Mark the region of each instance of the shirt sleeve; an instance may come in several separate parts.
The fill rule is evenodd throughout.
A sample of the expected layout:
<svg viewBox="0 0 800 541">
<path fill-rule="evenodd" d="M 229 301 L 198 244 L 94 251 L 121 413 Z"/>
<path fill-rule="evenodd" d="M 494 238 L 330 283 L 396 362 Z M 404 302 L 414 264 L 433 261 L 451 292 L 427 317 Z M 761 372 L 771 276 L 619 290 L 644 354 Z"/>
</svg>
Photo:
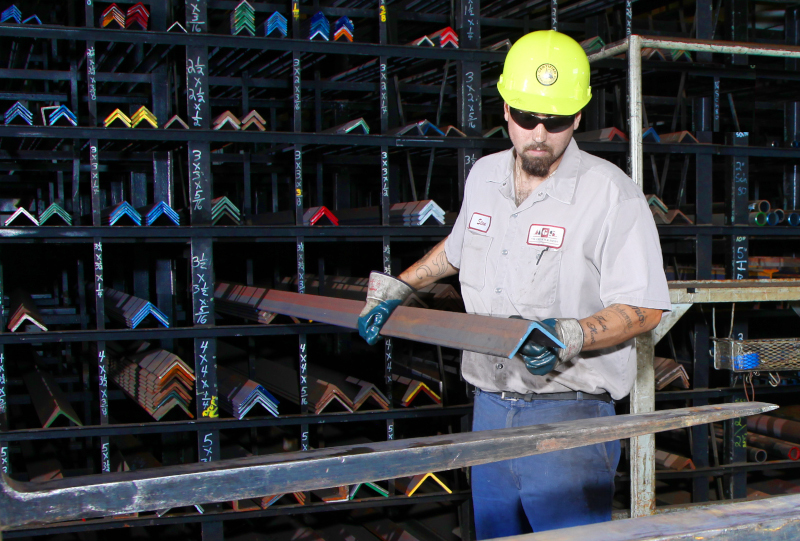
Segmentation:
<svg viewBox="0 0 800 541">
<path fill-rule="evenodd" d="M 657 230 L 650 211 L 643 198 L 636 198 L 623 201 L 609 212 L 598 240 L 597 255 L 600 265 L 600 297 L 605 307 L 614 304 L 624 304 L 644 308 L 671 310 L 671 306 L 666 278 L 663 269 L 663 259 Z"/>
<path fill-rule="evenodd" d="M 460 269 L 462 250 L 467 224 L 469 189 L 473 177 L 473 173 L 476 167 L 473 167 L 469 175 L 465 184 L 464 196 L 458 216 L 450 234 L 445 241 L 445 254 L 449 263 L 453 266 Z"/>
</svg>

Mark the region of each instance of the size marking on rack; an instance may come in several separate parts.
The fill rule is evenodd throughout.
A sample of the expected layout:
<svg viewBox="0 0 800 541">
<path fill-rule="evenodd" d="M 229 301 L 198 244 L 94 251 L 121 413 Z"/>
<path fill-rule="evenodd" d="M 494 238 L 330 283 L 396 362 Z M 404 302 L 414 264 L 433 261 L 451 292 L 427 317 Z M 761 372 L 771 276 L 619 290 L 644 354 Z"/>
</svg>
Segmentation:
<svg viewBox="0 0 800 541">
<path fill-rule="evenodd" d="M 4 474 L 10 474 L 9 454 L 9 450 L 7 446 L 3 445 L 0 449 L 0 468 Z"/>
<path fill-rule="evenodd" d="M 209 418 L 218 418 L 218 404 L 217 387 L 215 379 L 212 375 L 212 367 L 215 371 L 215 355 L 215 343 L 210 340 L 197 339 L 196 343 L 197 383 L 197 390 L 198 408 L 200 412 L 199 416 Z"/>
<path fill-rule="evenodd" d="M 200 325 L 208 324 L 213 301 L 210 294 L 211 285 L 209 275 L 210 270 L 209 265 L 209 260 L 205 252 L 201 252 L 196 255 L 192 255 L 192 293 L 194 308 L 194 320 L 195 324 Z"/>
<path fill-rule="evenodd" d="M 294 110 L 298 112 L 298 115 L 301 108 L 301 67 L 299 58 L 295 58 L 293 61 L 293 100 Z"/>
<path fill-rule="evenodd" d="M 110 444 L 107 442 L 102 444 L 101 449 L 101 469 L 103 473 L 111 473 L 110 452 Z"/>
<path fill-rule="evenodd" d="M 90 184 L 92 195 L 99 195 L 100 191 L 99 182 L 99 165 L 98 150 L 96 140 L 92 140 L 90 147 Z"/>
<path fill-rule="evenodd" d="M 387 67 L 387 63 L 383 62 L 380 65 L 380 82 L 379 86 L 380 100 L 380 108 L 381 116 L 388 115 L 389 111 L 388 106 L 388 90 Z"/>
<path fill-rule="evenodd" d="M 470 129 L 478 129 L 477 123 L 478 119 L 477 113 L 479 112 L 481 107 L 480 103 L 480 99 L 475 90 L 475 74 L 472 70 L 465 73 L 465 98 L 467 110 L 466 111 L 465 126 Z"/>
<path fill-rule="evenodd" d="M 298 210 L 298 214 L 299 218 L 302 218 L 303 197 L 303 187 L 302 164 L 302 151 L 298 149 L 294 151 L 294 161 L 295 183 L 295 195 L 296 199 L 295 203 Z"/>
<path fill-rule="evenodd" d="M 186 5 L 186 24 L 189 31 L 195 33 L 205 32 L 205 28 L 207 15 L 206 4 L 206 0 L 191 1 L 187 0 Z"/>
<path fill-rule="evenodd" d="M 389 168 L 388 151 L 382 149 L 381 154 L 381 192 L 383 198 L 389 198 Z M 384 203 L 388 204 L 388 200 Z"/>
<path fill-rule="evenodd" d="M 204 123 L 205 113 L 208 108 L 206 98 L 208 85 L 206 71 L 206 64 L 203 59 L 199 54 L 197 57 L 187 58 L 186 63 L 187 87 L 187 98 L 192 108 L 189 112 L 193 127 L 203 127 Z"/>
<path fill-rule="evenodd" d="M 299 357 L 300 369 L 299 373 L 300 393 L 300 400 L 301 406 L 308 406 L 308 384 L 307 361 L 307 344 L 303 340 L 299 345 Z"/>
<path fill-rule="evenodd" d="M 98 377 L 100 404 L 101 424 L 106 424 L 108 421 L 108 408 L 109 404 L 108 397 L 108 374 L 106 353 L 103 341 L 98 344 L 97 358 L 98 368 Z"/>
<path fill-rule="evenodd" d="M 191 154 L 192 159 L 191 162 L 192 210 L 203 210 L 203 203 L 206 199 L 205 194 L 206 183 L 203 169 L 203 152 L 199 149 L 192 149 Z"/>
<path fill-rule="evenodd" d="M 92 46 L 87 48 L 86 56 L 87 60 L 87 74 L 89 97 L 90 101 L 96 101 L 97 97 L 96 90 L 96 75 L 95 52 L 94 46 Z"/>
<path fill-rule="evenodd" d="M 5 415 L 7 411 L 6 392 L 6 384 L 7 384 L 5 372 L 5 360 L 4 353 L 0 353 L 0 415 Z"/>
<path fill-rule="evenodd" d="M 103 262 L 103 256 L 102 258 L 103 251 L 101 242 L 94 242 L 94 266 L 95 288 L 95 293 L 99 303 L 99 299 L 102 299 L 104 294 Z"/>
</svg>

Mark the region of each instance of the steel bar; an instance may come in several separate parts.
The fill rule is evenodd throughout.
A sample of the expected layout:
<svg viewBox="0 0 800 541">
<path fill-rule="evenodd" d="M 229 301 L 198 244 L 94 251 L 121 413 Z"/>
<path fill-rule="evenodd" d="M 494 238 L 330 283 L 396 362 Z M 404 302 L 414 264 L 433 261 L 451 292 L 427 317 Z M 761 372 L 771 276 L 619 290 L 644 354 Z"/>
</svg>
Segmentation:
<svg viewBox="0 0 800 541">
<path fill-rule="evenodd" d="M 388 441 L 369 445 L 357 445 L 205 463 L 195 463 L 165 468 L 153 468 L 131 472 L 75 477 L 33 485 L 13 480 L 4 475 L 0 484 L 0 530 L 29 524 L 88 518 L 239 499 L 253 498 L 271 494 L 313 490 L 382 479 L 404 477 L 567 449 L 769 411 L 778 407 L 770 404 L 754 402 L 669 410 L 642 414 L 562 422 L 553 424 Z"/>
<path fill-rule="evenodd" d="M 674 541 L 692 539 L 735 541 L 781 541 L 800 538 L 800 495 L 789 495 L 753 501 L 711 505 L 705 508 L 609 522 L 504 538 L 504 541 L 580 541 L 588 539 L 595 541 Z"/>
<path fill-rule="evenodd" d="M 503 357 L 512 358 L 528 336 L 533 334 L 533 339 L 541 342 L 545 345 L 559 345 L 559 340 L 538 322 L 458 313 L 448 313 L 445 318 L 440 311 L 401 306 L 396 309 L 383 327 L 381 334 L 386 337 L 401 338 L 426 343 Z M 257 309 L 353 329 L 357 328 L 358 315 L 363 307 L 363 302 L 259 288 L 252 288 L 265 292 L 259 300 Z M 231 284 L 217 283 L 217 290 L 223 287 L 236 287 Z"/>
<path fill-rule="evenodd" d="M 703 303 L 746 302 L 784 301 L 800 300 L 800 281 L 796 280 L 709 280 L 705 281 L 669 281 L 670 296 L 672 304 Z"/>
</svg>

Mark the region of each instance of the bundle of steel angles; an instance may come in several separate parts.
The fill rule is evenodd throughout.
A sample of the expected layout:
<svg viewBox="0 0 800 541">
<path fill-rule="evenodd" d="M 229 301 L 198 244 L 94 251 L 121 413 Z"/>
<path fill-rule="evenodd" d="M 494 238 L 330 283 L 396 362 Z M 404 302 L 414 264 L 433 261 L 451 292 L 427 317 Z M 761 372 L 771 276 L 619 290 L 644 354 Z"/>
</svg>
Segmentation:
<svg viewBox="0 0 800 541">
<path fill-rule="evenodd" d="M 154 349 L 147 351 L 130 354 L 109 355 L 109 376 L 128 396 L 134 400 L 153 417 L 158 420 L 176 406 L 184 410 L 189 417 L 194 417 L 188 405 L 192 400 L 195 383 L 194 370 L 176 355 L 163 349 Z"/>
<path fill-rule="evenodd" d="M 258 322 L 264 324 L 269 324 L 277 314 L 258 309 L 258 305 L 266 292 L 264 288 L 217 282 L 214 294 L 216 311 L 222 314 L 232 315 L 246 320 Z"/>
<path fill-rule="evenodd" d="M 216 225 L 221 219 L 226 218 L 235 225 L 241 225 L 242 219 L 240 210 L 225 196 L 223 196 L 212 199 L 212 224 Z"/>
<path fill-rule="evenodd" d="M 105 288 L 105 304 L 106 312 L 109 317 L 125 324 L 130 328 L 136 328 L 147 316 L 152 314 L 163 326 L 169 327 L 169 321 L 166 315 L 162 312 L 153 304 L 143 299 L 109 288 Z"/>
<path fill-rule="evenodd" d="M 37 330 L 47 331 L 43 318 L 30 295 L 21 289 L 17 289 L 10 295 L 10 307 L 13 311 L 8 323 L 7 328 L 12 332 L 17 331 L 24 323 L 28 323 L 34 326 L 27 325 L 22 329 L 27 330 Z"/>
<path fill-rule="evenodd" d="M 259 404 L 275 417 L 279 416 L 278 407 L 279 401 L 268 391 L 263 386 L 239 373 L 219 365 L 217 373 L 220 406 L 226 411 L 238 419 L 242 419 L 253 407 Z"/>
<path fill-rule="evenodd" d="M 144 224 L 147 226 L 163 224 L 167 225 L 171 224 L 176 225 L 180 225 L 180 214 L 166 203 L 162 201 L 136 209 L 139 214 L 144 217 Z"/>
<path fill-rule="evenodd" d="M 66 396 L 61 390 L 53 376 L 40 370 L 35 370 L 24 375 L 23 379 L 30 395 L 35 409 L 43 428 L 50 427 L 59 417 L 63 416 L 76 425 L 83 426 L 81 422 Z"/>
</svg>

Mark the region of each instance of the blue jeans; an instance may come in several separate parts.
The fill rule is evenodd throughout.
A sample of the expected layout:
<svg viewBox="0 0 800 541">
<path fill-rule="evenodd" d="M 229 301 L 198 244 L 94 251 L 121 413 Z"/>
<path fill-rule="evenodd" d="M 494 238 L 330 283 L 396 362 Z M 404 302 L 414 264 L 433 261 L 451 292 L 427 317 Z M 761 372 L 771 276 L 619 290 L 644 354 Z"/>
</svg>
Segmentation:
<svg viewBox="0 0 800 541">
<path fill-rule="evenodd" d="M 607 521 L 611 519 L 615 472 L 620 456 L 619 440 L 606 443 L 497 462 L 472 467 L 472 490 L 477 538 L 481 540 Z M 504 401 L 497 395 L 477 391 L 474 404 L 473 431 L 517 427 L 615 415 L 613 404 L 597 400 L 562 400 Z"/>
</svg>

